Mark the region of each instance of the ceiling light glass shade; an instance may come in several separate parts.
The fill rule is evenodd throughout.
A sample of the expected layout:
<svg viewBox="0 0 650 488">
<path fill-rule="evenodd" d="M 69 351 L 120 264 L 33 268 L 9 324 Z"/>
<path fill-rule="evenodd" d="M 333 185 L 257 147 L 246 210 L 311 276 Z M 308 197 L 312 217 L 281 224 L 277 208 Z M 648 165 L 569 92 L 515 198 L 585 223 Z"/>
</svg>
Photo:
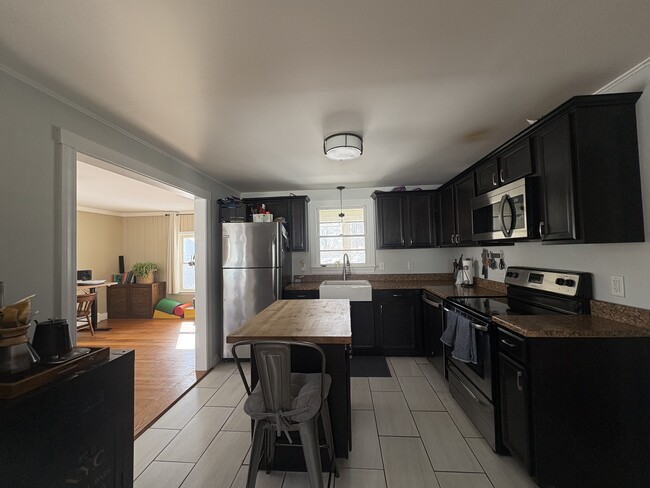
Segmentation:
<svg viewBox="0 0 650 488">
<path fill-rule="evenodd" d="M 362 139 L 357 135 L 349 133 L 339 133 L 327 137 L 324 141 L 324 151 L 327 158 L 339 161 L 355 159 L 362 155 L 363 149 Z"/>
</svg>

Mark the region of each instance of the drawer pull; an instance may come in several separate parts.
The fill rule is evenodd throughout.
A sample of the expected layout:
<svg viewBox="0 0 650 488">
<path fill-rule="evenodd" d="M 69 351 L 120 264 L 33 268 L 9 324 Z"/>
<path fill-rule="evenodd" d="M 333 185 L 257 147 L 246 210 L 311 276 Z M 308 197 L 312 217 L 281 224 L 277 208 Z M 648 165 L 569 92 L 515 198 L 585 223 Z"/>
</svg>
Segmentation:
<svg viewBox="0 0 650 488">
<path fill-rule="evenodd" d="M 470 396 L 475 402 L 481 405 L 487 405 L 487 404 L 483 402 L 475 395 L 473 393 L 462 381 L 459 381 L 459 382 Z"/>
<path fill-rule="evenodd" d="M 509 342 L 503 339 L 501 339 L 501 342 L 505 345 L 511 348 L 517 347 L 516 346 L 516 345 Z"/>
</svg>

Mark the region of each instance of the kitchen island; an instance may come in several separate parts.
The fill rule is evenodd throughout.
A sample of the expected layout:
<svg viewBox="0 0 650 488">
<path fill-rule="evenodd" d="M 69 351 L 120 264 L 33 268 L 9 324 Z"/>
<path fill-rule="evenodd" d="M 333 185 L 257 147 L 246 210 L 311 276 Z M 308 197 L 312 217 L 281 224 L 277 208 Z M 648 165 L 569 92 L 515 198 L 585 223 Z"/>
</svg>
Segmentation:
<svg viewBox="0 0 650 488">
<path fill-rule="evenodd" d="M 326 358 L 326 371 L 333 378 L 329 396 L 329 404 L 335 448 L 337 458 L 347 458 L 351 443 L 351 414 L 349 357 L 352 339 L 351 335 L 350 302 L 346 299 L 324 299 L 322 300 L 278 300 L 265 309 L 235 332 L 227 336 L 226 341 L 230 344 L 246 340 L 271 340 L 311 342 L 317 344 L 324 350 Z M 273 470 L 305 470 L 303 455 L 297 455 L 296 448 L 277 446 Z M 320 372 L 320 356 L 314 351 L 294 350 L 292 354 L 292 371 L 308 373 Z M 251 359 L 251 383 L 253 387 L 257 384 L 258 378 L 254 359 Z M 329 470 L 329 463 L 325 450 L 321 450 L 323 470 Z"/>
</svg>

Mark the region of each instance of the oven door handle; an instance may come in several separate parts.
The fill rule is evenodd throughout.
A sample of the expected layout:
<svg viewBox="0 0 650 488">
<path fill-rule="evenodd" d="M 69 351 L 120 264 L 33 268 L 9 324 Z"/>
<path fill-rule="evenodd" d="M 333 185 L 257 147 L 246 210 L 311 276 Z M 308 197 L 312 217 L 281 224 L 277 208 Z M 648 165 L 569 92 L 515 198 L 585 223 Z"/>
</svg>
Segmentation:
<svg viewBox="0 0 650 488">
<path fill-rule="evenodd" d="M 488 330 L 488 326 L 479 324 L 472 322 L 471 321 L 471 326 L 475 329 L 483 332 L 487 332 Z"/>
<path fill-rule="evenodd" d="M 489 404 L 485 404 L 487 403 L 481 401 L 462 381 L 458 381 L 475 402 L 481 405 L 485 405 L 489 406 Z"/>
<path fill-rule="evenodd" d="M 440 308 L 442 304 L 434 302 L 430 300 L 423 294 L 422 297 L 423 302 L 427 303 L 427 304 L 432 306 L 436 308 Z"/>
</svg>

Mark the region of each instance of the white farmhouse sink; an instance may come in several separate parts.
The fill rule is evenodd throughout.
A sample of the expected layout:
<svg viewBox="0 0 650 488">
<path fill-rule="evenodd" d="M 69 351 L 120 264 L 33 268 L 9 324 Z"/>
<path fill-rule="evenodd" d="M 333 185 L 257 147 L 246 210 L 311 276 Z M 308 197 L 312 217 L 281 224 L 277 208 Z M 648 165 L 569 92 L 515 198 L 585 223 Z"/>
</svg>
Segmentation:
<svg viewBox="0 0 650 488">
<path fill-rule="evenodd" d="M 322 299 L 348 299 L 357 302 L 361 301 L 366 302 L 372 301 L 372 288 L 370 282 L 366 280 L 327 280 L 322 282 L 319 288 L 319 297 Z"/>
</svg>

